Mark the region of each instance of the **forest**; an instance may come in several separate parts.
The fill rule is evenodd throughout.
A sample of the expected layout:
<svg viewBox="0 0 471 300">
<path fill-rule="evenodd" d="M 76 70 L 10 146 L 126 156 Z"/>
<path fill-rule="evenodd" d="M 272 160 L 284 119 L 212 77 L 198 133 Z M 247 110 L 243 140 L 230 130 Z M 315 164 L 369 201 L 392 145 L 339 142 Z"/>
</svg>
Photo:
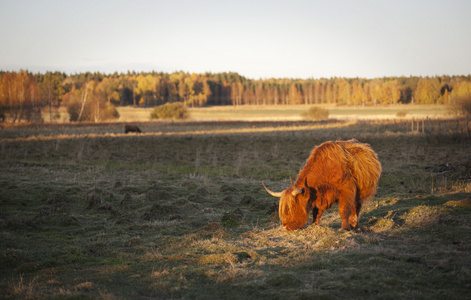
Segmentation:
<svg viewBox="0 0 471 300">
<path fill-rule="evenodd" d="M 0 121 L 13 123 L 26 122 L 54 122 L 55 117 L 54 113 L 60 105 L 66 107 L 71 121 L 87 121 L 96 122 L 120 117 L 115 106 L 126 106 L 153 107 L 168 103 L 181 102 L 190 107 L 225 105 L 255 105 L 332 104 L 354 106 L 366 106 L 400 104 L 451 104 L 458 99 L 471 98 L 471 75 L 422 77 L 412 76 L 407 77 L 353 78 L 287 79 L 250 79 L 233 72 L 196 74 L 181 71 L 172 73 L 154 72 L 134 72 L 106 74 L 97 72 L 91 73 L 68 74 L 60 72 L 33 73 L 26 70 L 22 70 L 18 72 L 0 71 Z M 45 111 L 49 111 L 49 117 L 46 121 L 41 114 Z"/>
</svg>

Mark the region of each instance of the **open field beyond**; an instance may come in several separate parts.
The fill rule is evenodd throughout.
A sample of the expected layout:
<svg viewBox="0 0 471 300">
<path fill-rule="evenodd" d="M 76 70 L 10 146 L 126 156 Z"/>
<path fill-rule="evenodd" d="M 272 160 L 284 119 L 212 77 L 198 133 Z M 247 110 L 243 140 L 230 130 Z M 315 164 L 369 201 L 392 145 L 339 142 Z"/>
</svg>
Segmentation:
<svg viewBox="0 0 471 300">
<path fill-rule="evenodd" d="M 146 122 L 141 124 L 144 134 L 123 134 L 123 123 L 87 124 L 50 124 L 13 126 L 0 129 L 0 278 L 0 298 L 20 299 L 83 298 L 114 299 L 331 299 L 348 297 L 354 299 L 428 299 L 432 298 L 465 299 L 471 296 L 471 143 L 466 135 L 443 135 L 412 132 L 391 131 L 378 125 L 360 124 L 349 120 L 340 122 L 265 121 L 253 122 Z M 289 185 L 290 176 L 295 178 L 313 147 L 325 141 L 353 138 L 370 144 L 378 154 L 383 170 L 376 196 L 363 207 L 358 231 L 341 230 L 337 205 L 325 213 L 319 226 L 308 224 L 301 230 L 290 232 L 281 230 L 277 210 L 277 200 L 266 193 L 260 182 L 279 192 Z"/>
<path fill-rule="evenodd" d="M 190 118 L 194 120 L 277 120 L 302 120 L 301 114 L 307 111 L 312 106 L 302 105 L 268 105 L 264 106 L 247 105 L 243 106 L 220 106 L 193 108 L 189 108 Z M 395 119 L 398 112 L 404 112 L 404 118 L 424 118 L 428 117 L 432 118 L 443 117 L 449 113 L 449 109 L 443 105 L 402 105 L 380 106 L 373 107 L 324 105 L 316 105 L 329 110 L 329 118 L 338 119 L 348 119 L 352 120 L 363 119 Z M 145 121 L 149 119 L 151 108 L 117 107 L 121 116 L 119 121 Z"/>
<path fill-rule="evenodd" d="M 267 105 L 263 106 L 249 105 L 242 106 L 217 106 L 189 108 L 190 119 L 194 121 L 270 121 L 274 120 L 283 121 L 299 121 L 303 119 L 301 115 L 306 112 L 312 106 L 306 105 Z M 442 118 L 450 116 L 450 107 L 443 105 L 410 105 L 370 106 L 347 106 L 325 105 L 315 105 L 329 110 L 329 119 L 349 120 L 374 119 L 400 119 L 423 118 Z M 117 109 L 120 115 L 118 122 L 145 122 L 150 120 L 150 114 L 154 108 L 150 108 L 127 106 L 118 106 Z M 53 111 L 53 115 L 57 117 L 54 121 L 64 123 L 69 121 L 69 116 L 65 107 L 60 107 L 57 111 Z M 50 116 L 46 109 L 43 113 L 43 119 L 49 122 Z M 401 117 L 398 117 L 397 113 L 402 113 Z"/>
</svg>

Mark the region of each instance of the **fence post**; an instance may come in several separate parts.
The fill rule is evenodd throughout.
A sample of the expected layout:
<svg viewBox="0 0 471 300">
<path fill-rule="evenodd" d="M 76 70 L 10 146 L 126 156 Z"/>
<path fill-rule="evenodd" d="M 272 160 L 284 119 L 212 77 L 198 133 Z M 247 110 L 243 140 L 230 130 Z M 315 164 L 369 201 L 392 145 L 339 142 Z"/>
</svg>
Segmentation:
<svg viewBox="0 0 471 300">
<path fill-rule="evenodd" d="M 425 119 L 422 119 L 422 133 L 425 133 L 425 125 L 424 127 L 425 123 Z"/>
</svg>

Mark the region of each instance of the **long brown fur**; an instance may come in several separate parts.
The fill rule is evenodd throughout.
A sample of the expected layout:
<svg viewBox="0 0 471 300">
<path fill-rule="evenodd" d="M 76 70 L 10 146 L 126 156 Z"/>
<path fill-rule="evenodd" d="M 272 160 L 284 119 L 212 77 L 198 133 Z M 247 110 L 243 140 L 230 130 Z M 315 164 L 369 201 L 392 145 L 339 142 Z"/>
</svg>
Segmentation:
<svg viewBox="0 0 471 300">
<path fill-rule="evenodd" d="M 326 142 L 313 149 L 303 169 L 301 169 L 294 186 L 302 191 L 297 193 L 294 187 L 287 188 L 282 194 L 279 206 L 279 213 L 284 229 L 293 230 L 301 228 L 308 220 L 309 212 L 312 208 L 314 224 L 319 224 L 323 212 L 331 207 L 333 203 L 338 202 L 340 215 L 342 220 L 342 228 L 347 229 L 356 228 L 358 224 L 359 214 L 362 204 L 370 198 L 376 191 L 378 182 L 382 169 L 376 154 L 369 145 L 355 140 L 344 141 Z"/>
</svg>

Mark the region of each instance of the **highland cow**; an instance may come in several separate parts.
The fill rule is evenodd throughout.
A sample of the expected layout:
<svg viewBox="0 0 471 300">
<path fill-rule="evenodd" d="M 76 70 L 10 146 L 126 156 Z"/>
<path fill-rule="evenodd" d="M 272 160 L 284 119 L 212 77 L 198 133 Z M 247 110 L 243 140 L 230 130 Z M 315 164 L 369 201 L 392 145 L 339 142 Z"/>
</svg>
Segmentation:
<svg viewBox="0 0 471 300">
<path fill-rule="evenodd" d="M 304 167 L 300 172 L 294 184 L 291 180 L 291 186 L 280 193 L 272 192 L 262 183 L 267 192 L 273 196 L 280 197 L 279 208 L 279 214 L 284 230 L 295 230 L 304 226 L 308 220 L 309 213 L 312 207 L 313 223 L 319 224 L 323 212 L 337 202 L 339 207 L 339 213 L 342 220 L 342 228 L 347 230 L 354 229 L 358 226 L 359 214 L 363 203 L 373 196 L 376 191 L 378 182 L 382 169 L 376 154 L 369 145 L 353 140 L 346 141 L 326 142 L 313 149 Z"/>
<path fill-rule="evenodd" d="M 127 134 L 129 132 L 141 133 L 142 132 L 138 126 L 134 125 L 132 125 L 126 124 L 125 127 L 125 133 Z"/>
</svg>

